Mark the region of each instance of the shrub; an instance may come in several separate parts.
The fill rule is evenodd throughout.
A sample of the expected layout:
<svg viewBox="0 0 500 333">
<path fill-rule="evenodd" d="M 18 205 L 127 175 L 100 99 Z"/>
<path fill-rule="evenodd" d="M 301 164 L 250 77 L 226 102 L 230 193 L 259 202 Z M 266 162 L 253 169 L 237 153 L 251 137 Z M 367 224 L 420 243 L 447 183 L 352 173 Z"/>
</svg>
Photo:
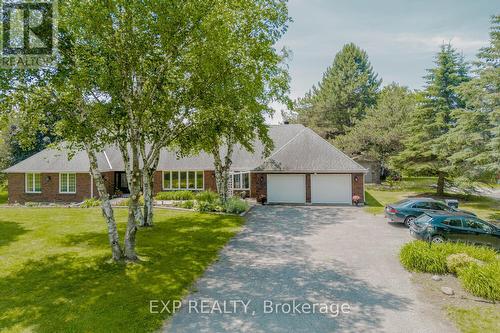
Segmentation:
<svg viewBox="0 0 500 333">
<path fill-rule="evenodd" d="M 130 199 L 128 198 L 122 200 L 117 202 L 115 205 L 118 206 L 122 207 L 127 206 L 129 205 Z M 139 203 L 140 205 L 144 205 L 144 198 L 141 196 L 139 199 Z"/>
<path fill-rule="evenodd" d="M 474 295 L 496 301 L 500 300 L 500 261 L 496 261 L 485 265 L 471 264 L 458 271 L 458 277 L 465 289 Z"/>
<path fill-rule="evenodd" d="M 83 203 L 79 206 L 82 208 L 87 208 L 98 207 L 101 205 L 101 201 L 99 199 L 93 198 L 89 198 L 91 199 L 85 199 Z"/>
<path fill-rule="evenodd" d="M 428 243 L 421 241 L 413 241 L 403 246 L 400 252 L 400 260 L 402 264 L 407 270 L 411 271 L 426 272 L 439 274 L 443 274 L 447 272 L 446 259 L 446 255 L 441 252 L 436 250 L 432 250 Z"/>
<path fill-rule="evenodd" d="M 195 195 L 192 191 L 184 190 L 182 191 L 176 191 L 160 192 L 156 195 L 155 199 L 158 200 L 190 200 L 194 199 Z"/>
<path fill-rule="evenodd" d="M 214 204 L 207 201 L 196 201 L 194 204 L 193 208 L 197 211 L 202 212 L 209 212 L 214 211 Z"/>
<path fill-rule="evenodd" d="M 248 203 L 245 201 L 236 197 L 233 197 L 229 198 L 224 207 L 226 212 L 229 213 L 235 214 L 239 214 L 247 210 L 248 208 Z"/>
<path fill-rule="evenodd" d="M 219 199 L 219 195 L 216 193 L 212 191 L 204 191 L 196 194 L 195 198 L 199 201 L 202 201 L 210 203 L 214 203 L 218 201 Z"/>
<path fill-rule="evenodd" d="M 468 266 L 472 264 L 479 264 L 482 262 L 464 253 L 459 253 L 450 255 L 446 258 L 446 262 L 447 268 L 450 273 L 457 274 L 459 270 Z"/>
<path fill-rule="evenodd" d="M 27 207 L 38 207 L 43 206 L 43 203 L 39 202 L 25 202 L 24 206 L 25 205 Z"/>
<path fill-rule="evenodd" d="M 414 241 L 404 245 L 400 252 L 400 261 L 405 268 L 410 271 L 414 271 L 441 274 L 449 273 L 450 271 L 447 266 L 447 257 L 453 254 L 462 253 L 466 254 L 471 257 L 486 262 L 492 262 L 496 260 L 496 252 L 492 249 L 474 246 L 461 243 L 447 243 L 429 245 L 429 243 L 421 241 Z"/>
<path fill-rule="evenodd" d="M 179 207 L 187 209 L 192 209 L 194 206 L 194 201 L 192 200 L 189 200 L 181 202 L 178 204 L 178 208 Z"/>
</svg>

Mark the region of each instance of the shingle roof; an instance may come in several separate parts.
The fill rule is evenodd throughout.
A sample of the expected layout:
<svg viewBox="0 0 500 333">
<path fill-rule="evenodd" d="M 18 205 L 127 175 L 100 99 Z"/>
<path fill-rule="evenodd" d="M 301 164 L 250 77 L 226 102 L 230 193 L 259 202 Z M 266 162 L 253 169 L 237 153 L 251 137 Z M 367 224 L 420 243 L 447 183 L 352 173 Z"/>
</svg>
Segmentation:
<svg viewBox="0 0 500 333">
<path fill-rule="evenodd" d="M 299 124 L 284 125 L 270 126 L 269 133 L 274 143 L 274 149 L 268 158 L 263 157 L 264 146 L 258 141 L 254 144 L 254 153 L 249 153 L 239 145 L 234 148 L 232 170 L 244 170 L 294 172 L 366 172 L 364 168 L 311 130 Z M 85 152 L 78 152 L 69 160 L 69 154 L 64 148 L 58 149 L 48 148 L 5 170 L 6 173 L 44 172 L 89 172 L 89 161 Z M 157 170 L 208 170 L 213 169 L 213 160 L 212 156 L 203 152 L 196 156 L 177 158 L 176 152 L 164 150 L 161 154 Z M 123 171 L 124 167 L 120 152 L 116 147 L 109 146 L 98 157 L 98 163 L 101 171 Z"/>
</svg>

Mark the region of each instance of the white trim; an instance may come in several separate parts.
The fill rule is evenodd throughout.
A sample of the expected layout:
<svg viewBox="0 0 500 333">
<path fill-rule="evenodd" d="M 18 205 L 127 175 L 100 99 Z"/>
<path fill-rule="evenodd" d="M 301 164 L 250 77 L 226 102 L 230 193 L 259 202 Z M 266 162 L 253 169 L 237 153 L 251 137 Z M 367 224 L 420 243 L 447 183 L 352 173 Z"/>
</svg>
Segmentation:
<svg viewBox="0 0 500 333">
<path fill-rule="evenodd" d="M 205 183 L 204 170 L 190 169 L 192 170 L 162 170 L 162 176 L 161 185 L 162 191 L 177 191 L 181 190 L 196 191 L 203 191 L 205 187 Z M 189 172 L 195 172 L 195 188 L 188 188 L 189 182 Z M 181 171 L 186 173 L 186 187 L 184 188 L 181 187 L 180 176 Z M 177 176 L 178 184 L 177 188 L 172 188 L 172 181 L 173 179 L 172 174 L 177 171 Z M 170 176 L 170 188 L 165 187 L 165 175 L 167 172 Z M 201 189 L 197 181 L 198 172 L 202 174 L 202 184 Z"/>
<path fill-rule="evenodd" d="M 59 194 L 76 194 L 77 182 L 77 178 L 76 173 L 66 172 L 64 173 L 59 173 L 59 177 L 58 175 L 59 181 Z M 70 192 L 69 189 L 69 175 L 75 175 L 75 190 L 74 192 Z M 62 192 L 61 189 L 61 181 L 62 175 L 66 175 L 67 177 L 66 182 L 68 191 L 66 192 Z"/>
<path fill-rule="evenodd" d="M 103 153 L 110 169 L 112 170 L 113 169 L 109 159 L 105 150 L 103 150 Z"/>
<path fill-rule="evenodd" d="M 245 191 L 250 190 L 251 186 L 250 181 L 251 178 L 250 173 L 252 172 L 248 171 L 232 171 L 230 174 L 231 177 L 234 177 L 234 175 L 238 175 L 240 176 L 240 187 L 236 187 L 235 188 L 234 183 L 235 185 L 234 178 L 232 183 L 233 184 L 232 189 L 238 191 Z M 243 184 L 242 179 L 242 175 L 244 174 L 248 174 L 248 187 L 245 187 L 247 188 L 241 186 Z"/>
<path fill-rule="evenodd" d="M 42 185 L 42 175 L 41 173 L 33 172 L 28 172 L 26 173 L 25 174 L 25 193 L 34 194 L 40 194 L 42 193 L 41 189 Z M 36 186 L 35 175 L 39 174 L 40 176 L 40 191 L 38 191 L 28 190 L 28 174 L 34 175 L 33 176 L 32 182 L 31 186 L 32 185 L 31 189 L 34 189 Z"/>
</svg>

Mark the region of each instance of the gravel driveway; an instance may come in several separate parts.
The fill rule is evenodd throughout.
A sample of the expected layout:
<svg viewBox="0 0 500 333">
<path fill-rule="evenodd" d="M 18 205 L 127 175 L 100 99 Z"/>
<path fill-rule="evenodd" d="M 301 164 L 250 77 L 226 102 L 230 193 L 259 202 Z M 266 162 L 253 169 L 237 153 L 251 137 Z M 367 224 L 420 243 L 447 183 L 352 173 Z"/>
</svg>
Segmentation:
<svg viewBox="0 0 500 333">
<path fill-rule="evenodd" d="M 165 332 L 403 332 L 455 332 L 450 323 L 444 319 L 442 311 L 420 298 L 417 288 L 410 282 L 410 275 L 400 266 L 397 256 L 399 247 L 410 239 L 407 229 L 401 226 L 388 225 L 382 217 L 374 217 L 355 207 L 319 207 L 257 206 L 250 212 L 245 228 L 221 253 L 220 260 L 213 265 L 198 282 L 193 293 L 185 300 L 183 306 L 164 327 Z M 295 304 L 317 306 L 315 314 L 293 311 L 285 313 Z M 292 305 L 279 307 L 279 314 L 274 310 L 277 303 Z M 232 301 L 250 301 L 246 310 L 241 303 Z M 344 312 L 339 308 L 344 303 L 350 307 L 344 306 Z M 264 313 L 272 308 L 274 313 Z M 210 304 L 205 309 L 202 304 Z M 226 309 L 222 308 L 226 300 Z M 219 310 L 229 312 L 221 314 Z"/>
</svg>

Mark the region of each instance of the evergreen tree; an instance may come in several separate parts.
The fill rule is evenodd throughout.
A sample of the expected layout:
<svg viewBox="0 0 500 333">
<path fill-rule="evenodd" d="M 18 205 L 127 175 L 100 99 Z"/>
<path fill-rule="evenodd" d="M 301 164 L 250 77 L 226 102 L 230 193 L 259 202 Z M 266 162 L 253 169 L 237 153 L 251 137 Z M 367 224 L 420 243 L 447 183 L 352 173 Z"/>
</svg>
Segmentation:
<svg viewBox="0 0 500 333">
<path fill-rule="evenodd" d="M 369 160 L 377 163 L 379 167 L 386 166 L 389 157 L 398 153 L 404 148 L 402 142 L 405 136 L 405 127 L 409 119 L 415 108 L 415 95 L 407 88 L 393 83 L 382 89 L 376 107 L 369 108 L 366 113 L 366 117 L 360 121 L 345 135 L 336 138 L 334 144 L 352 157 L 360 157 L 365 160 Z"/>
<path fill-rule="evenodd" d="M 472 80 L 461 85 L 457 90 L 465 102 L 465 108 L 456 110 L 451 114 L 456 125 L 448 134 L 442 142 L 454 153 L 450 156 L 450 165 L 447 171 L 457 176 L 457 183 L 463 187 L 473 187 L 475 181 L 491 182 L 500 172 L 500 16 L 494 16 L 492 20 L 492 26 L 490 36 L 490 46 L 481 49 L 478 55 L 478 60 L 475 64 L 475 76 Z"/>
<path fill-rule="evenodd" d="M 321 82 L 303 97 L 295 102 L 295 110 L 297 114 L 296 121 L 310 127 L 324 137 L 330 139 L 336 136 L 345 134 L 356 122 L 364 117 L 367 108 L 375 105 L 377 96 L 381 82 L 369 62 L 367 53 L 351 42 L 345 45 L 341 51 L 336 55 L 333 63 L 324 74 Z"/>
<path fill-rule="evenodd" d="M 417 108 L 411 117 L 406 132 L 407 138 L 404 142 L 405 149 L 392 160 L 393 166 L 410 174 L 431 175 L 438 175 L 437 194 L 441 196 L 444 192 L 445 181 L 448 174 L 449 158 L 452 153 L 442 142 L 443 137 L 453 127 L 452 111 L 464 107 L 464 102 L 459 95 L 456 90 L 459 85 L 469 80 L 468 73 L 468 68 L 461 55 L 449 44 L 444 44 L 435 59 L 435 68 L 429 69 L 426 78 L 426 88 L 417 98 Z"/>
</svg>

